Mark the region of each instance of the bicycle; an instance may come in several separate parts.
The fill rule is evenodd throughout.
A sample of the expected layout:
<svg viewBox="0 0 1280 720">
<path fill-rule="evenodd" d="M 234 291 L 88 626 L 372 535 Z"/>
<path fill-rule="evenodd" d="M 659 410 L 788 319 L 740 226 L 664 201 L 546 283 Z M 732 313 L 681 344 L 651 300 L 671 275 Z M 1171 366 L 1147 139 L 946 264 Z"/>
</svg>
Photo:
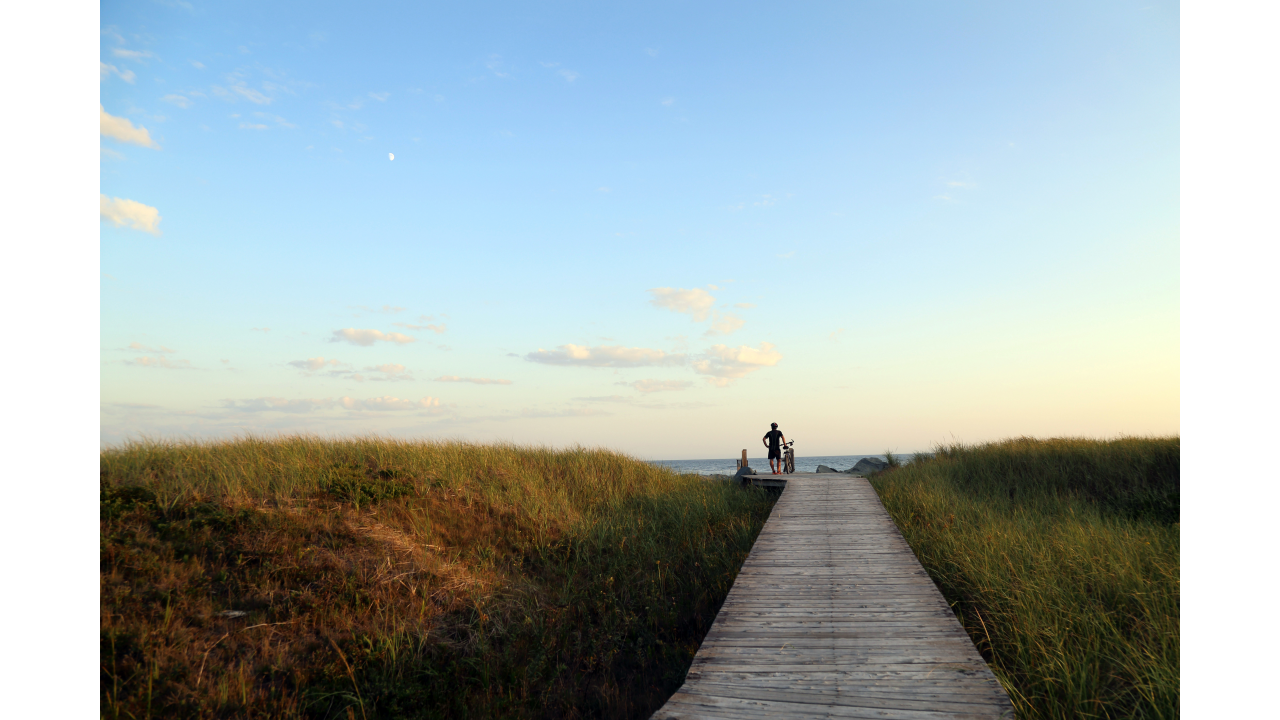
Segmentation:
<svg viewBox="0 0 1280 720">
<path fill-rule="evenodd" d="M 795 458 L 793 446 L 794 440 L 783 444 L 782 472 L 790 474 L 795 473 Z"/>
</svg>

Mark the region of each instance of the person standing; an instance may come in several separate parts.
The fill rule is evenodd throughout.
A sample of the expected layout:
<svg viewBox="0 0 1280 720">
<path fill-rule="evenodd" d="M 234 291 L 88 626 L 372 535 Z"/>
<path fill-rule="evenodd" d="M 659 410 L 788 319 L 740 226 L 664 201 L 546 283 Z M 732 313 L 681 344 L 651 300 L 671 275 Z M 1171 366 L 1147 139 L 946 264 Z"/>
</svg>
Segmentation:
<svg viewBox="0 0 1280 720">
<path fill-rule="evenodd" d="M 781 450 L 782 444 L 786 442 L 783 434 L 778 428 L 778 423 L 771 423 L 771 430 L 765 434 L 762 440 L 764 445 L 768 448 L 768 458 L 772 474 L 781 474 L 783 467 L 782 454 Z M 775 459 L 777 464 L 775 469 Z"/>
</svg>

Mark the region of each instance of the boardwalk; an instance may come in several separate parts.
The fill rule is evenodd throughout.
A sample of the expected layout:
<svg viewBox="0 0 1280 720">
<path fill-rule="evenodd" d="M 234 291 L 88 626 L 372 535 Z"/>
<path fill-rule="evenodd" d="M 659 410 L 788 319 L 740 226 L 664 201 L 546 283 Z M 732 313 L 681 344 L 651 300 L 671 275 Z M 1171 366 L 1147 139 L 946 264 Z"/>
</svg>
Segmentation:
<svg viewBox="0 0 1280 720">
<path fill-rule="evenodd" d="M 793 474 L 756 542 L 711 629 L 696 656 L 682 688 L 652 717 L 657 718 L 873 718 L 915 720 L 1013 718 L 1012 704 L 889 517 L 867 481 L 842 474 Z"/>
</svg>

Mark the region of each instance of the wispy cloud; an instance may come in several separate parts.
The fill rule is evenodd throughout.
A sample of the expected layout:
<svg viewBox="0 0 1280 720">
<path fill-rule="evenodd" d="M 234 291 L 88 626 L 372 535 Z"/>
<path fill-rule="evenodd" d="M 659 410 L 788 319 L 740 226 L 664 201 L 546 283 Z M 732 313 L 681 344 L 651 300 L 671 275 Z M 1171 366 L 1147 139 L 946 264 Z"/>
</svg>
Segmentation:
<svg viewBox="0 0 1280 720">
<path fill-rule="evenodd" d="M 371 92 L 367 95 L 373 99 L 382 102 L 384 102 L 390 97 L 391 93 L 387 92 Z"/>
<path fill-rule="evenodd" d="M 510 76 L 506 70 L 500 55 L 491 55 L 485 65 L 496 77 L 502 78 L 506 78 Z"/>
<path fill-rule="evenodd" d="M 693 363 L 693 369 L 700 374 L 709 376 L 708 381 L 718 386 L 727 386 L 732 380 L 741 378 L 764 367 L 774 366 L 782 359 L 782 355 L 774 349 L 773 345 L 766 342 L 755 348 L 748 346 L 730 347 L 723 345 L 716 345 L 703 353 L 701 357 Z"/>
<path fill-rule="evenodd" d="M 100 194 L 100 219 L 110 222 L 116 227 L 121 227 L 127 225 L 134 229 L 149 233 L 158 236 L 162 233 L 157 226 L 162 219 L 157 208 L 132 200 L 115 197 L 110 198 L 104 194 Z"/>
<path fill-rule="evenodd" d="M 169 94 L 162 97 L 163 101 L 168 102 L 184 109 L 191 107 L 194 103 L 185 96 L 177 94 Z"/>
<path fill-rule="evenodd" d="M 427 408 L 438 407 L 440 403 L 439 398 L 425 397 L 415 401 L 388 396 L 378 397 L 361 400 L 349 397 L 342 397 L 339 401 L 343 407 L 349 410 L 362 410 L 383 412 L 388 411 L 407 411 Z"/>
<path fill-rule="evenodd" d="M 524 357 L 530 361 L 545 364 L 567 366 L 610 367 L 636 367 L 674 365 L 682 364 L 687 360 L 686 356 L 669 354 L 660 350 L 643 348 L 629 348 L 621 346 L 605 346 L 591 347 L 567 344 L 550 351 L 542 349 L 528 354 Z"/>
<path fill-rule="evenodd" d="M 147 346 L 135 341 L 130 343 L 127 348 L 122 348 L 122 350 L 133 351 L 137 351 L 149 353 L 173 354 L 178 351 L 164 346 L 154 347 Z"/>
<path fill-rule="evenodd" d="M 421 331 L 428 330 L 440 335 L 445 332 L 447 328 L 446 324 L 428 324 L 420 325 L 408 323 L 398 322 L 392 325 L 416 331 Z"/>
<path fill-rule="evenodd" d="M 643 379 L 628 383 L 619 383 L 617 384 L 632 387 L 638 391 L 647 394 L 657 392 L 681 391 L 691 387 L 693 383 L 686 381 L 660 380 L 654 379 Z"/>
<path fill-rule="evenodd" d="M 743 309 L 752 309 L 756 307 L 756 305 L 752 303 L 737 303 L 733 306 L 736 308 Z"/>
<path fill-rule="evenodd" d="M 134 60 L 144 60 L 154 57 L 154 54 L 149 51 L 145 51 L 131 50 L 123 48 L 112 48 L 112 55 L 119 58 Z"/>
<path fill-rule="evenodd" d="M 127 364 L 153 368 L 168 369 L 191 369 L 191 363 L 184 359 L 171 359 L 162 355 L 153 357 L 144 356 L 124 361 Z"/>
<path fill-rule="evenodd" d="M 231 85 L 230 90 L 253 103 L 265 105 L 271 103 L 272 99 L 259 91 L 249 87 L 241 82 L 237 84 Z"/>
<path fill-rule="evenodd" d="M 663 287 L 648 290 L 652 297 L 650 303 L 655 306 L 665 308 L 676 312 L 688 314 L 697 322 L 701 322 L 707 319 L 715 303 L 715 298 L 702 289 L 687 289 Z"/>
<path fill-rule="evenodd" d="M 579 73 L 575 71 L 567 69 L 561 69 L 557 72 L 569 82 L 571 83 L 580 77 Z"/>
<path fill-rule="evenodd" d="M 442 376 L 434 379 L 440 382 L 459 382 L 483 385 L 511 385 L 513 381 L 502 379 L 496 379 L 473 377 L 447 376 Z"/>
<path fill-rule="evenodd" d="M 413 377 L 402 364 L 386 363 L 381 365 L 365 367 L 365 372 L 370 372 L 381 373 L 383 377 L 376 377 L 370 378 L 374 381 L 412 381 Z"/>
<path fill-rule="evenodd" d="M 661 99 L 660 104 L 664 106 L 672 106 L 675 102 L 675 98 L 669 96 Z"/>
<path fill-rule="evenodd" d="M 129 119 L 113 116 L 106 112 L 104 108 L 100 103 L 100 134 L 124 142 L 150 148 L 159 149 L 158 145 L 151 138 L 148 130 L 144 127 L 135 127 Z"/>
<path fill-rule="evenodd" d="M 253 115 L 258 118 L 272 121 L 281 127 L 289 129 L 293 129 L 297 127 L 297 125 L 291 123 L 282 117 L 262 112 L 254 112 Z"/>
<path fill-rule="evenodd" d="M 101 79 L 106 79 L 109 75 L 114 74 L 127 83 L 134 83 L 136 77 L 135 73 L 127 69 L 121 70 L 114 65 L 104 63 L 100 61 L 100 73 Z"/>
<path fill-rule="evenodd" d="M 250 413 L 263 412 L 279 412 L 297 414 L 310 413 L 334 407 L 337 402 L 331 398 L 317 399 L 289 399 L 278 397 L 261 397 L 252 399 L 234 400 L 223 400 L 224 408 Z"/>
<path fill-rule="evenodd" d="M 363 399 L 349 397 L 288 399 L 280 397 L 262 397 L 238 400 L 223 400 L 223 408 L 248 413 L 274 412 L 294 414 L 306 414 L 335 409 L 344 409 L 350 411 L 358 411 L 401 412 L 436 408 L 440 406 L 440 399 L 432 397 L 423 397 L 416 401 L 387 395 L 373 398 Z"/>
<path fill-rule="evenodd" d="M 399 333 L 384 333 L 375 329 L 363 329 L 348 328 L 334 331 L 330 342 L 347 342 L 351 344 L 362 346 L 371 346 L 379 341 L 400 344 L 414 342 L 415 338 Z"/>
<path fill-rule="evenodd" d="M 328 368 L 335 368 L 345 365 L 336 359 L 327 359 L 322 356 L 303 360 L 291 361 L 286 364 L 313 373 Z"/>
<path fill-rule="evenodd" d="M 731 313 L 722 313 L 716 311 L 709 329 L 704 334 L 705 336 L 726 335 L 731 334 L 742 327 L 746 323 L 743 319 Z"/>
</svg>

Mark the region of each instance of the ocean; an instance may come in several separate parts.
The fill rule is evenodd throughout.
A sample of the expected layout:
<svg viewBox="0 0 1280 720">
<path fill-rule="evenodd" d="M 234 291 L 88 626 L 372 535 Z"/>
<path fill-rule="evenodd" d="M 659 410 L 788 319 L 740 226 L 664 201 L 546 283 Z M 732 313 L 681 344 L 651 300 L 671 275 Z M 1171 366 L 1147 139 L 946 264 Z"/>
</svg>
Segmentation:
<svg viewBox="0 0 1280 720">
<path fill-rule="evenodd" d="M 713 474 L 733 475 L 736 471 L 738 458 L 726 459 L 678 460 L 649 461 L 655 465 L 670 468 L 680 473 Z M 881 460 L 886 460 L 885 455 L 845 455 L 841 456 L 797 456 L 795 460 L 796 472 L 816 472 L 817 466 L 821 464 L 841 471 L 848 470 L 861 459 L 869 457 Z M 769 473 L 769 463 L 765 457 L 752 457 L 748 455 L 748 465 L 759 473 Z M 913 456 L 910 452 L 901 456 L 902 460 L 908 460 Z"/>
</svg>

